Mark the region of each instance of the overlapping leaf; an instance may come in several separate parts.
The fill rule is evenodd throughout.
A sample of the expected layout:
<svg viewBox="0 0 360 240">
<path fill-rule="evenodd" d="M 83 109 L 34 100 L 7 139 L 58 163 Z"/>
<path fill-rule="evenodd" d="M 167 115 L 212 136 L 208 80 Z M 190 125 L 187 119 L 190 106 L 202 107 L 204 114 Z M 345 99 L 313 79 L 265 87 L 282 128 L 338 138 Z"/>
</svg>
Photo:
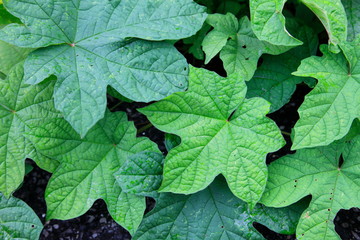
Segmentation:
<svg viewBox="0 0 360 240">
<path fill-rule="evenodd" d="M 267 186 L 261 202 L 268 206 L 281 207 L 289 205 L 310 194 L 312 195 L 312 199 L 309 208 L 303 212 L 296 230 L 298 239 L 322 239 L 327 240 L 340 238 L 336 233 L 334 227 L 334 218 L 340 209 L 348 209 L 354 207 L 360 207 L 360 199 L 358 194 L 360 190 L 360 135 L 348 143 L 340 142 L 335 142 L 329 146 L 310 149 L 299 150 L 293 155 L 286 156 L 272 163 L 269 167 L 269 178 Z M 340 156 L 342 156 L 344 163 L 340 165 Z"/>
<path fill-rule="evenodd" d="M 0 80 L 0 171 L 0 191 L 7 197 L 16 189 L 23 180 L 24 172 L 24 161 L 26 157 L 30 157 L 37 161 L 40 166 L 46 169 L 48 165 L 44 163 L 41 159 L 36 157 L 37 153 L 31 143 L 25 139 L 23 135 L 29 128 L 32 124 L 36 124 L 44 117 L 57 114 L 53 105 L 52 95 L 53 91 L 53 81 L 47 81 L 37 86 L 26 85 L 22 80 L 23 76 L 23 64 L 19 63 L 18 65 L 14 66 L 5 80 Z M 51 161 L 47 164 L 57 164 Z M 47 158 L 43 156 L 43 161 Z"/>
<path fill-rule="evenodd" d="M 298 77 L 291 74 L 297 69 L 300 64 L 301 60 L 312 55 L 315 55 L 318 45 L 318 38 L 312 29 L 304 25 L 302 27 L 294 21 L 291 27 L 296 32 L 296 36 L 304 42 L 304 44 L 292 49 L 285 53 L 276 56 L 266 55 L 262 57 L 263 61 L 260 67 L 257 68 L 253 78 L 247 84 L 248 89 L 247 96 L 250 97 L 262 97 L 271 103 L 271 107 L 270 112 L 276 111 L 289 101 L 296 88 L 296 84 L 303 82 L 314 84 L 314 79 Z"/>
<path fill-rule="evenodd" d="M 297 149 L 309 147 L 328 145 L 335 140 L 342 138 L 348 131 L 354 119 L 360 117 L 360 44 L 359 38 L 357 42 L 341 44 L 344 53 L 334 54 L 329 52 L 326 46 L 322 45 L 320 50 L 325 54 L 321 57 L 311 57 L 303 60 L 300 66 L 294 75 L 299 76 L 317 78 L 319 81 L 316 87 L 305 98 L 304 102 L 299 109 L 300 119 L 294 127 L 294 139 L 292 148 Z"/>
<path fill-rule="evenodd" d="M 259 39 L 275 45 L 286 46 L 296 46 L 301 44 L 301 42 L 289 34 L 285 27 L 285 17 L 281 14 L 286 0 L 250 0 L 250 7 L 253 31 Z M 317 16 L 324 26 L 329 36 L 329 42 L 333 47 L 346 40 L 347 34 L 347 22 L 345 10 L 340 0 L 334 0 L 330 1 L 326 0 L 301 0 L 301 2 L 307 6 Z"/>
<path fill-rule="evenodd" d="M 185 59 L 171 44 L 162 42 L 150 42 L 142 40 L 124 41 L 130 37 L 152 40 L 179 39 L 193 35 L 200 29 L 205 18 L 204 7 L 196 4 L 191 0 L 179 1 L 160 0 L 156 1 L 145 0 L 135 1 L 129 0 L 100 2 L 89 0 L 76 1 L 44 0 L 31 0 L 26 2 L 21 0 L 7 0 L 3 3 L 11 13 L 21 19 L 25 25 L 11 24 L 0 31 L 0 39 L 22 47 L 41 48 L 30 55 L 25 64 L 25 77 L 28 83 L 37 84 L 50 75 L 55 74 L 58 78 L 54 93 L 55 105 L 64 115 L 66 120 L 70 122 L 74 129 L 83 136 L 104 114 L 106 103 L 105 88 L 109 84 L 125 97 L 139 101 L 150 101 L 160 99 L 172 93 L 186 89 L 187 85 L 187 64 Z"/>
<path fill-rule="evenodd" d="M 0 192 L 0 239 L 6 240 L 15 239 L 31 239 L 39 239 L 40 234 L 42 230 L 43 226 L 40 220 L 30 207 L 24 202 L 19 199 L 13 197 L 6 199 Z"/>
<path fill-rule="evenodd" d="M 238 73 L 239 76 L 243 77 L 246 81 L 251 79 L 256 69 L 258 60 L 263 53 L 276 54 L 280 54 L 290 49 L 286 47 L 278 47 L 258 40 L 252 31 L 250 22 L 247 17 L 244 17 L 239 20 L 231 13 L 227 13 L 226 15 L 216 14 L 209 15 L 206 22 L 214 28 L 204 39 L 202 44 L 206 57 L 206 64 L 216 55 L 220 52 L 220 57 L 223 62 L 227 74 Z"/>
<path fill-rule="evenodd" d="M 258 205 L 251 211 L 247 207 L 246 203 L 237 198 L 230 192 L 223 179 L 216 179 L 209 187 L 202 191 L 192 195 L 180 195 L 168 193 L 161 193 L 154 210 L 147 214 L 134 237 L 134 239 L 172 239 L 185 240 L 190 239 L 195 240 L 212 239 L 241 239 L 246 240 L 250 239 L 255 240 L 264 239 L 261 234 L 257 232 L 253 225 L 254 222 L 258 222 L 267 226 L 276 231 L 286 234 L 293 233 L 302 210 L 304 209 L 301 205 L 297 205 L 291 208 L 278 209 L 270 208 Z"/>
<path fill-rule="evenodd" d="M 169 191 L 177 193 L 193 193 L 203 189 L 210 184 L 218 174 L 223 174 L 227 180 L 231 190 L 236 196 L 249 203 L 252 208 L 262 195 L 267 180 L 267 170 L 265 162 L 266 153 L 278 150 L 284 143 L 279 130 L 271 120 L 265 117 L 269 110 L 269 103 L 259 98 L 245 99 L 246 88 L 245 83 L 233 75 L 228 78 L 223 78 L 212 72 L 192 67 L 190 71 L 190 86 L 188 91 L 184 93 L 176 93 L 165 99 L 140 110 L 158 128 L 163 131 L 175 134 L 181 137 L 181 144 L 170 151 L 165 160 L 164 175 L 161 191 Z"/>
<path fill-rule="evenodd" d="M 52 176 L 47 187 L 45 195 L 48 210 L 46 219 L 70 219 L 83 214 L 90 208 L 96 199 L 102 198 L 107 203 L 108 209 L 113 219 L 127 229 L 130 233 L 134 233 L 142 218 L 145 207 L 145 198 L 122 192 L 113 175 L 122 165 L 129 156 L 138 152 L 147 150 L 152 151 L 158 151 L 156 145 L 147 139 L 143 138 L 136 138 L 136 130 L 132 123 L 128 122 L 126 114 L 121 112 L 111 113 L 107 111 L 104 118 L 95 125 L 83 139 L 79 136 L 65 120 L 61 118 L 45 119 L 41 126 L 32 130 L 28 136 L 40 152 L 62 162 Z"/>
</svg>

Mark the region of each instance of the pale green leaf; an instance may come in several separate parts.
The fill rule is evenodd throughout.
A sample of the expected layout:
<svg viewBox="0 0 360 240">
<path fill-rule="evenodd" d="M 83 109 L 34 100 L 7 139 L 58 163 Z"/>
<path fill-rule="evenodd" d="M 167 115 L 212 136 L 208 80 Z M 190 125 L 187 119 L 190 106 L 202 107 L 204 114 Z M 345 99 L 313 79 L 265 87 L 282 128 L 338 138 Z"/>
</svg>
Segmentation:
<svg viewBox="0 0 360 240">
<path fill-rule="evenodd" d="M 196 192 L 203 189 L 209 185 L 217 175 L 222 174 L 226 177 L 231 190 L 236 196 L 249 203 L 252 208 L 262 195 L 267 180 L 267 170 L 265 162 L 266 154 L 280 148 L 284 143 L 280 133 L 274 122 L 264 116 L 269 112 L 269 103 L 259 98 L 245 99 L 246 87 L 244 82 L 232 75 L 228 78 L 223 78 L 212 72 L 191 67 L 189 80 L 191 85 L 186 93 L 176 93 L 167 98 L 140 110 L 140 112 L 144 113 L 155 126 L 162 131 L 175 134 L 181 137 L 181 144 L 170 151 L 165 160 L 164 173 L 164 179 L 160 190 L 187 194 Z"/>
<path fill-rule="evenodd" d="M 255 240 L 260 240 L 265 238 L 253 227 L 253 222 L 258 222 L 267 226 L 273 230 L 284 233 L 293 233 L 300 214 L 296 211 L 303 208 L 300 204 L 289 208 L 278 209 L 265 207 L 262 205 L 258 205 L 252 210 L 249 209 L 246 203 L 237 198 L 230 192 L 223 179 L 216 179 L 209 187 L 202 191 L 192 195 L 180 195 L 168 193 L 161 193 L 154 210 L 147 214 L 134 237 L 134 239 L 155 239 L 200 240 L 207 239 L 211 240 L 222 239 L 246 240 L 250 239 Z"/>
<path fill-rule="evenodd" d="M 140 196 L 149 196 L 156 197 L 157 195 L 156 190 L 158 190 L 161 184 L 163 167 L 162 166 L 164 158 L 162 154 L 153 152 L 144 151 L 130 156 L 120 168 L 114 175 L 117 182 L 123 191 L 127 193 L 134 194 Z"/>
<path fill-rule="evenodd" d="M 347 27 L 348 31 L 347 40 L 349 41 L 353 41 L 360 32 L 360 0 L 342 0 L 343 5 L 345 9 L 347 16 L 348 23 Z"/>
<path fill-rule="evenodd" d="M 269 177 L 267 186 L 261 202 L 268 206 L 275 207 L 282 207 L 287 206 L 310 194 L 313 196 L 309 207 L 303 212 L 296 230 L 298 240 L 307 239 L 321 239 L 325 240 L 340 239 L 334 228 L 334 218 L 340 209 L 348 209 L 354 207 L 360 207 L 360 200 L 358 194 L 360 190 L 360 135 L 349 142 L 336 142 L 329 146 L 309 149 L 298 150 L 295 154 L 286 156 L 275 161 L 269 167 Z M 344 158 L 344 163 L 340 166 L 340 157 Z"/>
<path fill-rule="evenodd" d="M 52 114 L 56 115 L 53 104 L 52 95 L 54 82 L 47 81 L 37 86 L 26 85 L 22 80 L 23 76 L 23 65 L 20 63 L 13 67 L 8 76 L 5 80 L 0 80 L 0 170 L 0 190 L 7 198 L 16 189 L 23 180 L 24 172 L 25 158 L 34 156 L 34 151 L 36 151 L 30 142 L 26 140 L 23 134 L 30 128 L 32 124 L 37 124 L 42 118 Z M 38 160 L 35 156 L 33 159 L 36 161 Z"/>
<path fill-rule="evenodd" d="M 328 145 L 335 140 L 341 139 L 349 130 L 354 119 L 360 117 L 360 48 L 359 43 L 345 43 L 341 45 L 344 50 L 345 56 L 349 56 L 349 62 L 342 53 L 336 54 L 330 53 L 325 45 L 321 45 L 321 51 L 325 54 L 321 57 L 311 57 L 303 60 L 297 71 L 293 74 L 297 76 L 310 77 L 318 78 L 318 83 L 314 89 L 305 98 L 304 102 L 299 109 L 300 120 L 296 124 L 294 128 L 294 137 L 292 149 L 297 149 L 311 147 Z"/>
<path fill-rule="evenodd" d="M 132 123 L 127 121 L 126 114 L 121 112 L 111 113 L 107 111 L 104 118 L 93 127 L 84 138 L 80 137 L 64 119 L 60 118 L 45 119 L 42 125 L 34 129 L 28 134 L 28 138 L 32 141 L 40 153 L 60 161 L 60 165 L 53 174 L 46 189 L 45 197 L 47 205 L 47 219 L 69 219 L 82 215 L 91 207 L 95 200 L 102 198 L 107 204 L 109 212 L 113 219 L 133 234 L 140 223 L 145 209 L 145 198 L 123 192 L 117 183 L 113 175 L 123 164 L 128 157 L 138 152 L 147 150 L 152 151 L 158 151 L 156 145 L 147 139 L 143 138 L 136 138 L 136 130 Z"/>
<path fill-rule="evenodd" d="M 27 239 L 32 240 L 39 239 L 40 234 L 42 230 L 43 226 L 40 220 L 35 213 L 26 203 L 19 199 L 13 197 L 6 199 L 0 192 L 0 239 L 7 240 L 23 240 Z"/>
<path fill-rule="evenodd" d="M 287 46 L 296 46 L 301 44 L 301 42 L 293 37 L 285 28 L 285 17 L 281 14 L 286 0 L 250 0 L 250 6 L 252 25 L 254 32 L 260 40 L 266 41 L 274 45 Z M 334 45 L 335 46 L 346 40 L 347 32 L 347 22 L 345 10 L 340 0 L 300 0 L 304 4 L 317 16 L 324 26 L 329 36 L 329 42 L 335 51 Z"/>
<path fill-rule="evenodd" d="M 172 93 L 185 90 L 187 86 L 187 76 L 188 72 L 186 60 L 170 43 L 139 40 L 124 41 L 130 38 L 140 38 L 148 40 L 180 39 L 194 35 L 201 27 L 206 17 L 205 8 L 195 3 L 191 0 L 178 1 L 172 0 L 146 0 L 134 1 L 130 0 L 101 2 L 89 0 L 76 1 L 44 0 L 31 0 L 26 2 L 21 0 L 7 0 L 3 2 L 10 13 L 20 18 L 25 25 L 11 24 L 0 31 L 0 39 L 22 47 L 42 47 L 30 54 L 25 63 L 25 77 L 28 83 L 35 84 L 52 74 L 56 75 L 58 79 L 54 93 L 55 107 L 63 113 L 65 118 L 82 137 L 100 119 L 104 116 L 106 104 L 106 86 L 110 85 L 125 97 L 133 100 L 146 102 L 163 98 Z"/>
</svg>

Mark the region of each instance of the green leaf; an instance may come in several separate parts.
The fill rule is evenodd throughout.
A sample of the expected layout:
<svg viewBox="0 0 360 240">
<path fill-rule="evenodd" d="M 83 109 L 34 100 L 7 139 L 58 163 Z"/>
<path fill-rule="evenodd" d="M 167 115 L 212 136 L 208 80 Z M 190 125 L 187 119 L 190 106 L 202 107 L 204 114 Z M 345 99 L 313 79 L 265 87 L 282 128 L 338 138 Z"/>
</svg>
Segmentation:
<svg viewBox="0 0 360 240">
<path fill-rule="evenodd" d="M 53 174 L 46 189 L 45 197 L 47 205 L 47 219 L 60 219 L 64 220 L 80 216 L 90 208 L 96 199 L 103 198 L 113 219 L 133 234 L 140 223 L 145 209 L 145 203 L 144 198 L 123 192 L 117 183 L 113 175 L 124 163 L 129 156 L 138 152 L 147 150 L 152 151 L 158 151 L 156 145 L 147 139 L 143 138 L 136 138 L 136 130 L 132 123 L 128 122 L 125 113 L 121 112 L 112 113 L 106 110 L 105 118 L 98 122 L 88 133 L 84 138 L 80 137 L 64 119 L 60 118 L 45 119 L 42 125 L 32 130 L 28 136 L 42 154 L 61 161 L 60 165 Z"/>
<path fill-rule="evenodd" d="M 360 32 L 360 0 L 342 0 L 342 3 L 345 9 L 347 17 L 348 23 L 347 28 L 348 32 L 347 39 L 349 41 L 353 41 Z"/>
<path fill-rule="evenodd" d="M 241 18 L 239 22 L 231 12 L 225 15 L 217 14 L 209 15 L 207 21 L 214 28 L 204 39 L 203 44 L 203 49 L 206 55 L 206 63 L 210 61 L 214 56 L 220 52 L 220 57 L 224 64 L 224 67 L 228 75 L 236 73 L 246 81 L 251 79 L 257 67 L 257 63 L 261 55 L 265 53 L 274 54 L 279 54 L 288 50 L 289 48 L 279 47 L 260 41 L 253 33 L 249 19 L 246 17 Z"/>
<path fill-rule="evenodd" d="M 267 170 L 265 162 L 266 153 L 278 150 L 285 143 L 279 130 L 271 120 L 265 117 L 269 110 L 269 103 L 259 98 L 245 99 L 246 88 L 245 83 L 232 75 L 228 78 L 223 78 L 212 72 L 191 67 L 189 80 L 191 85 L 186 93 L 176 93 L 161 101 L 139 110 L 147 116 L 154 126 L 163 131 L 180 136 L 182 143 L 177 147 L 172 149 L 166 157 L 164 169 L 164 179 L 160 190 L 187 194 L 196 192 L 203 189 L 210 184 L 217 175 L 222 174 L 226 177 L 232 192 L 238 197 L 249 203 L 252 208 L 262 195 L 267 180 Z"/>
<path fill-rule="evenodd" d="M 161 185 L 162 177 L 162 173 L 163 169 L 162 166 L 164 158 L 162 154 L 156 152 L 152 152 L 144 151 L 130 156 L 120 168 L 114 175 L 117 182 L 123 191 L 127 193 L 134 194 L 140 196 L 149 196 L 156 197 L 157 195 L 156 189 L 157 191 Z"/>
<path fill-rule="evenodd" d="M 338 54 L 331 53 L 327 50 L 327 46 L 321 45 L 321 51 L 325 54 L 321 57 L 311 57 L 303 60 L 297 71 L 293 74 L 297 76 L 310 77 L 318 78 L 318 84 L 305 98 L 304 102 L 299 109 L 300 120 L 296 124 L 294 128 L 294 137 L 292 149 L 296 149 L 327 145 L 334 141 L 342 138 L 349 130 L 354 119 L 360 117 L 360 50 L 359 43 L 344 43 L 342 46 L 345 56 L 349 56 L 349 62 L 342 53 Z"/>
<path fill-rule="evenodd" d="M 180 195 L 168 193 L 161 193 L 157 203 L 155 209 L 146 215 L 133 239 L 173 239 L 182 240 L 191 239 L 198 240 L 209 239 L 213 240 L 218 239 L 241 239 L 246 240 L 250 239 L 255 240 L 264 239 L 261 234 L 257 232 L 253 225 L 254 222 L 258 222 L 267 226 L 276 231 L 284 233 L 293 233 L 300 214 L 296 212 L 296 208 L 305 209 L 297 204 L 296 207 L 279 209 L 269 208 L 262 205 L 257 205 L 251 212 L 248 208 L 247 204 L 234 196 L 226 185 L 225 181 L 216 179 L 209 187 L 202 191 L 192 195 Z"/>
<path fill-rule="evenodd" d="M 0 239 L 6 240 L 7 239 L 39 239 L 40 234 L 42 230 L 43 226 L 40 220 L 35 213 L 26 203 L 19 199 L 13 197 L 6 199 L 0 192 Z"/>
<path fill-rule="evenodd" d="M 178 136 L 173 134 L 165 133 L 165 146 L 167 150 L 168 151 L 169 151 L 180 144 L 181 142 L 181 138 Z"/>
<path fill-rule="evenodd" d="M 341 239 L 336 233 L 334 227 L 334 219 L 337 213 L 341 209 L 348 209 L 354 207 L 360 207 L 358 193 L 360 190 L 360 176 L 359 172 L 360 160 L 360 136 L 347 143 L 341 142 L 336 142 L 329 146 L 310 149 L 299 150 L 295 154 L 286 156 L 275 161 L 269 167 L 269 178 L 267 186 L 261 202 L 268 206 L 279 207 L 283 207 L 289 205 L 310 194 L 313 196 L 309 207 L 303 212 L 296 230 L 297 235 L 297 239 L 327 239 Z M 340 155 L 344 159 L 344 163 L 340 166 Z"/>
<path fill-rule="evenodd" d="M 0 122 L 1 124 L 0 133 L 0 190 L 7 198 L 18 187 L 23 180 L 25 169 L 25 158 L 34 156 L 34 151 L 36 151 L 30 142 L 26 140 L 23 135 L 31 126 L 39 123 L 43 117 L 50 115 L 56 115 L 52 99 L 52 95 L 54 82 L 50 81 L 45 82 L 36 86 L 27 85 L 22 81 L 23 75 L 23 64 L 20 63 L 13 67 L 8 76 L 5 80 L 0 80 Z M 38 160 L 35 156 L 32 160 Z"/>
<path fill-rule="evenodd" d="M 239 24 L 237 19 L 232 13 L 227 13 L 226 15 L 218 14 L 214 14 L 208 15 L 206 22 L 215 29 L 207 34 L 202 43 L 203 49 L 206 55 L 205 64 L 209 63 L 212 58 L 216 56 L 227 43 L 229 37 L 233 37 L 234 38 L 239 28 Z"/>
<path fill-rule="evenodd" d="M 266 41 L 274 45 L 287 46 L 296 46 L 301 44 L 301 42 L 292 36 L 285 28 L 285 18 L 281 13 L 284 7 L 286 0 L 250 0 L 250 7 L 252 23 L 252 27 L 254 32 L 260 40 Z M 330 1 L 326 0 L 300 0 L 304 4 L 317 16 L 324 26 L 329 36 L 329 43 L 334 46 L 346 40 L 347 30 L 347 24 L 346 13 L 340 0 L 334 0 Z"/>
<path fill-rule="evenodd" d="M 292 28 L 296 29 L 297 37 L 302 40 L 305 44 L 294 48 L 285 53 L 276 56 L 266 55 L 262 57 L 263 61 L 260 67 L 258 67 L 251 81 L 247 82 L 248 91 L 247 93 L 247 97 L 262 97 L 271 103 L 270 113 L 279 109 L 289 101 L 296 88 L 296 84 L 303 82 L 310 82 L 312 79 L 294 76 L 292 72 L 296 71 L 302 59 L 315 55 L 318 47 L 318 40 L 317 36 L 313 30 L 306 26 L 299 26 L 297 23 Z"/>
<path fill-rule="evenodd" d="M 76 1 L 62 1 L 58 0 L 50 1 L 43 0 L 37 1 L 6 0 L 4 3 L 9 12 L 21 19 L 25 25 L 11 24 L 0 31 L 0 39 L 22 47 L 42 48 L 30 54 L 25 64 L 25 76 L 27 83 L 36 84 L 53 74 L 59 77 L 54 91 L 55 107 L 63 113 L 66 119 L 82 137 L 100 119 L 104 116 L 106 104 L 106 86 L 110 85 L 125 97 L 137 101 L 143 101 L 147 102 L 161 99 L 174 92 L 182 91 L 187 88 L 187 64 L 185 59 L 170 43 L 139 40 L 126 41 L 123 39 L 138 38 L 149 40 L 179 39 L 194 35 L 201 27 L 206 17 L 203 6 L 195 4 L 192 0 L 176 1 L 162 0 L 154 1 L 146 0 L 134 1 L 130 0 L 98 2 L 90 0 Z"/>
</svg>

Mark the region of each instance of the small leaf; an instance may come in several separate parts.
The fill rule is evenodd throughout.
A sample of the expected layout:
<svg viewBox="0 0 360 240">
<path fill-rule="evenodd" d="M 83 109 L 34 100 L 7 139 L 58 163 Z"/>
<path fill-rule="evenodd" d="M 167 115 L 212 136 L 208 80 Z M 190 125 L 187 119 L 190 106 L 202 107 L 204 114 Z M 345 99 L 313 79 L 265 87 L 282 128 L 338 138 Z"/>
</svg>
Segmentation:
<svg viewBox="0 0 360 240">
<path fill-rule="evenodd" d="M 115 172 L 114 176 L 122 190 L 126 193 L 134 194 L 140 196 L 147 196 L 156 197 L 157 195 L 156 190 L 158 190 L 161 184 L 162 178 L 162 173 L 163 169 L 162 166 L 164 158 L 162 154 L 154 152 L 140 152 L 129 157 L 125 162 L 120 168 L 119 171 Z"/>
<path fill-rule="evenodd" d="M 170 43 L 162 42 L 153 42 L 135 39 L 155 40 L 178 39 L 188 37 L 195 34 L 201 27 L 206 17 L 205 8 L 195 3 L 191 0 L 176 1 L 162 0 L 155 1 L 147 0 L 134 1 L 130 0 L 101 2 L 89 0 L 75 1 L 60 1 L 32 0 L 25 2 L 21 0 L 7 0 L 3 2 L 10 13 L 20 18 L 25 25 L 11 24 L 0 31 L 0 39 L 9 43 L 22 47 L 40 48 L 29 55 L 25 63 L 25 76 L 27 83 L 36 84 L 51 75 L 56 75 L 58 79 L 54 91 L 55 107 L 63 113 L 65 118 L 81 136 L 85 136 L 86 132 L 100 119 L 104 116 L 106 104 L 106 86 L 110 85 L 125 97 L 137 101 L 147 102 L 161 99 L 174 92 L 182 91 L 187 88 L 188 67 L 185 59 Z"/>
<path fill-rule="evenodd" d="M 293 207 L 280 209 L 268 208 L 258 204 L 251 212 L 248 208 L 246 203 L 237 198 L 231 193 L 223 179 L 216 179 L 209 187 L 202 191 L 192 195 L 182 195 L 167 193 L 161 193 L 154 210 L 147 214 L 134 237 L 134 239 L 170 239 L 185 240 L 189 239 L 198 240 L 209 239 L 214 240 L 219 239 L 231 239 L 256 240 L 265 239 L 256 230 L 253 226 L 253 222 L 258 222 L 267 226 L 276 231 L 284 233 L 293 233 L 298 219 L 300 215 L 294 209 L 305 209 L 299 205 Z"/>
<path fill-rule="evenodd" d="M 297 239 L 322 239 L 326 240 L 331 239 L 340 239 L 334 228 L 334 219 L 337 213 L 341 209 L 348 209 L 354 207 L 360 207 L 359 201 L 360 181 L 359 167 L 360 165 L 360 135 L 348 143 L 336 142 L 326 147 L 298 150 L 295 154 L 286 156 L 275 161 L 269 167 L 269 177 L 267 186 L 261 202 L 270 207 L 282 207 L 287 206 L 310 194 L 313 196 L 309 207 L 303 212 L 296 230 L 297 235 Z M 344 163 L 340 166 L 340 155 L 344 159 Z"/>
<path fill-rule="evenodd" d="M 264 100 L 259 98 L 245 99 L 246 87 L 244 82 L 232 75 L 228 78 L 223 78 L 212 72 L 202 69 L 191 67 L 189 80 L 191 85 L 186 93 L 176 93 L 165 99 L 139 110 L 147 116 L 154 126 L 163 131 L 181 136 L 181 144 L 177 147 L 172 149 L 166 157 L 164 169 L 164 179 L 160 190 L 189 194 L 203 189 L 210 184 L 217 175 L 223 174 L 227 180 L 232 191 L 236 196 L 246 201 L 253 207 L 262 195 L 266 183 L 267 171 L 265 160 L 266 154 L 276 150 L 283 146 L 284 142 L 279 130 L 271 120 L 265 117 L 269 110 L 269 104 Z"/>
<path fill-rule="evenodd" d="M 345 43 L 341 45 L 344 55 L 331 53 L 327 50 L 327 46 L 321 45 L 321 51 L 325 54 L 321 57 L 311 57 L 303 60 L 297 71 L 292 74 L 298 76 L 317 78 L 319 81 L 315 88 L 306 96 L 304 101 L 299 110 L 300 119 L 296 124 L 294 128 L 294 137 L 292 149 L 297 149 L 309 147 L 322 146 L 330 144 L 335 140 L 341 139 L 349 130 L 354 119 L 360 117 L 360 66 L 359 68 L 360 50 L 359 43 Z M 349 56 L 348 61 L 344 56 Z"/>
<path fill-rule="evenodd" d="M 13 197 L 6 199 L 0 192 L 0 239 L 38 239 L 42 230 L 43 226 L 40 220 L 35 213 L 26 203 L 19 199 Z"/>
<path fill-rule="evenodd" d="M 104 118 L 93 127 L 84 138 L 81 138 L 63 118 L 46 118 L 38 128 L 32 129 L 27 136 L 34 144 L 40 153 L 60 161 L 60 165 L 53 174 L 46 189 L 45 198 L 47 205 L 47 219 L 60 219 L 65 220 L 83 215 L 91 207 L 95 200 L 103 198 L 113 219 L 133 234 L 140 223 L 145 209 L 145 198 L 123 192 L 117 183 L 113 175 L 124 163 L 128 157 L 141 151 L 158 151 L 155 144 L 145 138 L 136 138 L 136 130 L 132 123 L 128 122 L 125 113 L 121 112 L 112 113 L 107 111 Z"/>
</svg>

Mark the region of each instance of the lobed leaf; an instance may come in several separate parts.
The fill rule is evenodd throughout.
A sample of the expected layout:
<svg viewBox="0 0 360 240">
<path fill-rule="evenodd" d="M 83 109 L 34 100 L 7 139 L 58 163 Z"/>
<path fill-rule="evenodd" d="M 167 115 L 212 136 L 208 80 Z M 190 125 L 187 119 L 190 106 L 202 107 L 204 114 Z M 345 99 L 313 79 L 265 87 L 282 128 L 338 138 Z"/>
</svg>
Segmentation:
<svg viewBox="0 0 360 240">
<path fill-rule="evenodd" d="M 109 212 L 114 220 L 133 234 L 140 223 L 145 209 L 145 198 L 125 193 L 116 182 L 114 174 L 124 163 L 127 158 L 136 153 L 147 150 L 152 151 L 158 151 L 156 145 L 147 139 L 143 138 L 136 138 L 136 130 L 132 123 L 128 122 L 125 113 L 120 112 L 112 113 L 107 111 L 104 118 L 93 127 L 84 138 L 81 138 L 63 118 L 46 118 L 41 125 L 28 133 L 28 137 L 42 154 L 61 161 L 60 165 L 53 174 L 46 189 L 45 198 L 47 205 L 47 219 L 60 219 L 65 220 L 82 215 L 91 207 L 95 200 L 101 198 L 106 202 Z"/>
<path fill-rule="evenodd" d="M 359 69 L 360 50 L 359 43 L 355 42 L 351 43 L 342 43 L 343 54 L 338 54 L 330 53 L 325 45 L 321 46 L 321 51 L 325 54 L 321 57 L 311 57 L 303 60 L 297 71 L 292 74 L 298 76 L 317 78 L 319 82 L 314 89 L 306 96 L 304 101 L 299 110 L 300 119 L 296 124 L 294 128 L 294 137 L 292 149 L 297 149 L 309 147 L 322 146 L 330 144 L 335 140 L 341 139 L 349 130 L 354 119 L 360 117 L 360 67 Z"/>
<path fill-rule="evenodd" d="M 334 228 L 334 219 L 337 213 L 341 209 L 348 209 L 354 207 L 359 207 L 359 197 L 358 193 L 360 189 L 359 161 L 360 159 L 360 135 L 349 142 L 336 142 L 326 147 L 299 150 L 295 154 L 286 156 L 275 161 L 269 167 L 269 177 L 266 189 L 261 201 L 264 204 L 271 207 L 282 207 L 287 206 L 310 194 L 313 196 L 309 207 L 303 212 L 296 230 L 297 235 L 297 239 L 340 239 Z M 344 162 L 341 166 L 340 159 L 342 157 Z"/>
<path fill-rule="evenodd" d="M 164 179 L 160 190 L 188 194 L 196 192 L 203 189 L 212 182 L 217 175 L 223 174 L 227 180 L 231 190 L 236 196 L 249 203 L 252 208 L 262 195 L 267 180 L 267 170 L 265 162 L 266 154 L 280 148 L 285 143 L 279 130 L 271 120 L 265 117 L 269 110 L 269 103 L 259 98 L 245 99 L 246 87 L 244 82 L 232 75 L 228 78 L 223 78 L 212 72 L 191 67 L 189 80 L 191 85 L 186 93 L 176 93 L 162 100 L 147 107 L 140 109 L 158 129 L 181 136 L 181 144 L 169 151 L 165 161 L 164 172 Z"/>
<path fill-rule="evenodd" d="M 20 18 L 25 25 L 11 24 L 0 31 L 0 39 L 21 47 L 42 48 L 31 53 L 25 64 L 25 76 L 27 83 L 36 84 L 53 74 L 59 77 L 54 91 L 55 107 L 62 112 L 65 118 L 81 136 L 85 136 L 87 132 L 97 121 L 103 117 L 106 104 L 106 86 L 110 85 L 125 97 L 133 100 L 146 102 L 160 99 L 174 92 L 185 90 L 187 86 L 187 64 L 185 58 L 169 43 L 138 40 L 125 41 L 130 38 L 140 38 L 148 40 L 180 39 L 194 35 L 201 27 L 206 17 L 203 7 L 189 0 L 179 2 L 174 0 L 107 1 L 103 3 L 90 0 L 77 1 L 43 0 L 31 0 L 26 2 L 21 0 L 7 0 L 3 3 L 10 13 Z"/>
</svg>

